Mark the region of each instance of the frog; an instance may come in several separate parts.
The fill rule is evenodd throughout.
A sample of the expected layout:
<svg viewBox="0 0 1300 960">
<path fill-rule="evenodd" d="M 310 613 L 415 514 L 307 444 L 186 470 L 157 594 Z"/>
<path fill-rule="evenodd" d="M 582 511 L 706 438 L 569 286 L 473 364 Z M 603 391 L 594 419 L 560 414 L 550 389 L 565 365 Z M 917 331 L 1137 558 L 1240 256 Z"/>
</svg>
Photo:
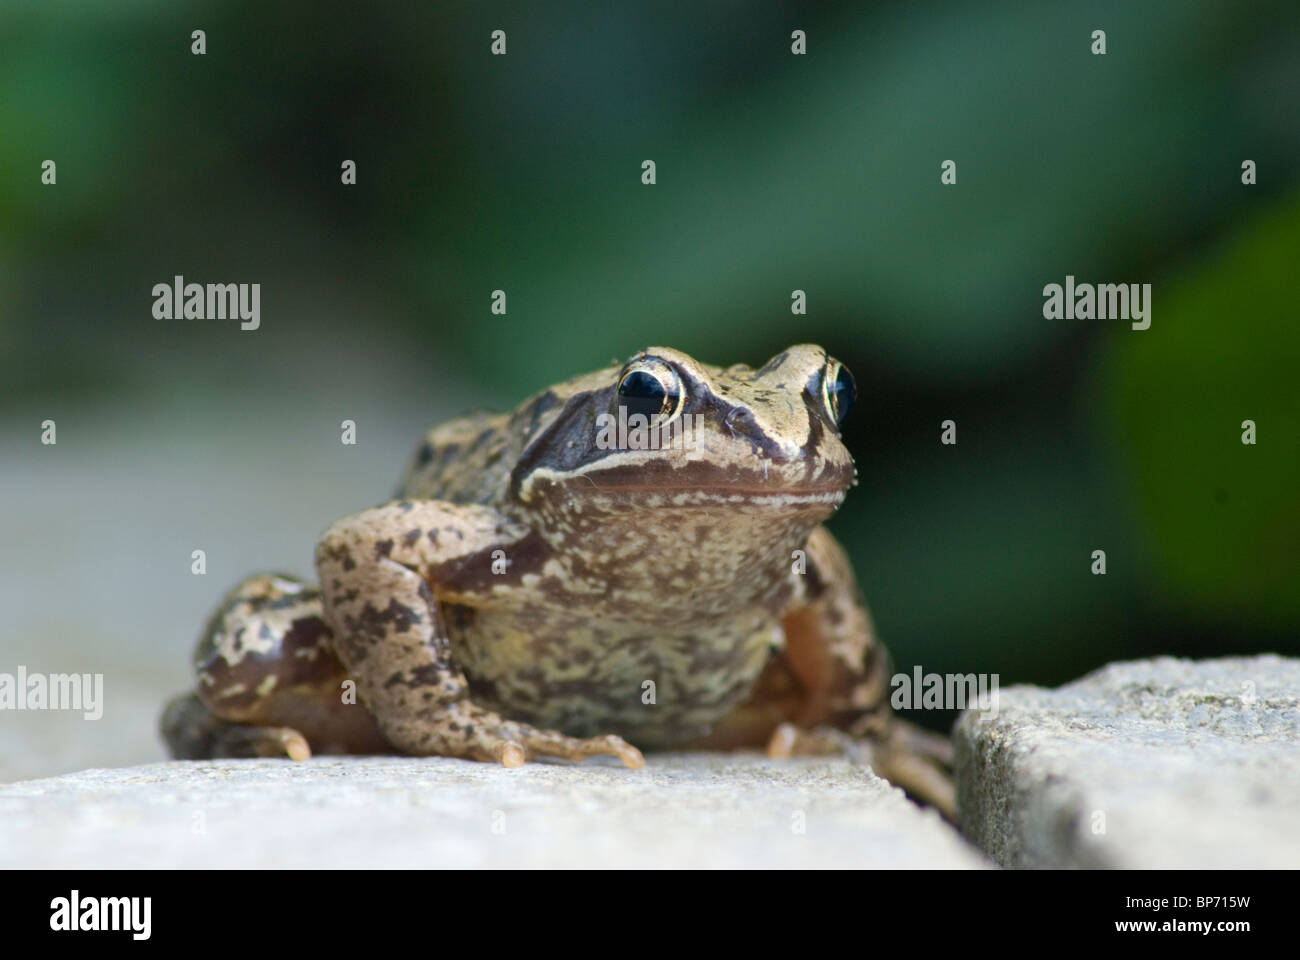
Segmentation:
<svg viewBox="0 0 1300 960">
<path fill-rule="evenodd" d="M 889 702 L 891 658 L 879 639 L 846 552 L 825 527 L 859 477 L 840 430 L 858 396 L 853 374 L 819 345 L 800 344 L 780 352 L 760 367 L 707 365 L 676 349 L 657 346 L 534 394 L 510 413 L 472 413 L 429 429 L 408 461 L 394 498 L 329 525 L 315 545 L 316 584 L 280 572 L 250 576 L 223 597 L 201 631 L 194 657 L 196 689 L 167 703 L 160 726 L 171 754 L 180 759 L 394 753 L 492 762 L 506 766 L 610 756 L 628 768 L 643 768 L 646 750 L 760 750 L 773 759 L 835 754 L 857 757 L 917 801 L 954 815 L 950 741 L 894 716 Z"/>
</svg>

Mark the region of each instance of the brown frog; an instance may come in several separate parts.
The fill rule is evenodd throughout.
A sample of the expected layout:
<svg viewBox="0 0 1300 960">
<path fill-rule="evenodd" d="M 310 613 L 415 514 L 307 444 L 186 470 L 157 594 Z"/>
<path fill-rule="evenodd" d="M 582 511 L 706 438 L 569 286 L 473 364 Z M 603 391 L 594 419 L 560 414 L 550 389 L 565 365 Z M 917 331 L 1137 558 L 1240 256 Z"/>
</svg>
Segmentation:
<svg viewBox="0 0 1300 960">
<path fill-rule="evenodd" d="M 606 753 L 635 768 L 645 762 L 638 748 L 765 748 L 771 757 L 849 750 L 867 758 L 878 773 L 951 815 L 948 742 L 894 719 L 888 707 L 890 662 L 874 631 L 844 552 L 822 525 L 856 481 L 854 463 L 838 432 L 856 391 L 849 372 L 818 346 L 800 344 L 758 367 L 709 367 L 674 349 L 649 348 L 623 364 L 571 380 L 531 397 L 511 414 L 467 416 L 431 430 L 408 467 L 396 500 L 339 521 L 326 530 L 315 549 L 319 588 L 276 575 L 253 576 L 229 594 L 207 624 L 196 651 L 197 691 L 168 704 L 162 730 L 174 755 L 184 758 L 392 752 L 462 757 L 516 766 L 540 755 L 576 760 Z"/>
</svg>

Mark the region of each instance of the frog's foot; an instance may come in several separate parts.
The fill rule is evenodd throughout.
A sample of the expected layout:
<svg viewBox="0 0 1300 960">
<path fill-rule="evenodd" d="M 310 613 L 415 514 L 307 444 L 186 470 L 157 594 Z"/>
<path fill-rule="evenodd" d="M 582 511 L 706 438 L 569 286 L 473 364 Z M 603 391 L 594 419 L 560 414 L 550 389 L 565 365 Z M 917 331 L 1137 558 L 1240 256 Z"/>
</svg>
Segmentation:
<svg viewBox="0 0 1300 960">
<path fill-rule="evenodd" d="M 936 807 L 946 820 L 955 823 L 955 786 L 948 772 L 923 755 L 903 749 L 890 749 L 873 768 L 877 773 L 904 790 L 912 798 Z"/>
<path fill-rule="evenodd" d="M 252 757 L 265 757 L 274 758 L 287 756 L 290 760 L 301 761 L 311 758 L 311 749 L 305 737 L 298 731 L 288 727 L 258 727 L 239 725 L 229 725 L 216 739 L 214 757 L 229 758 Z"/>
<path fill-rule="evenodd" d="M 952 744 L 949 738 L 896 718 L 891 725 L 882 749 L 880 762 L 875 767 L 878 773 L 902 788 L 914 798 L 937 807 L 945 818 L 955 823 L 955 788 L 952 776 L 953 758 Z"/>
<path fill-rule="evenodd" d="M 905 720 L 895 718 L 891 726 L 889 742 L 893 750 L 906 752 L 925 759 L 934 764 L 947 770 L 951 770 L 953 763 L 953 748 L 951 739 L 944 735 L 927 730 Z"/>
<path fill-rule="evenodd" d="M 574 738 L 555 731 L 536 728 L 524 723 L 505 720 L 488 710 L 468 705 L 446 710 L 432 720 L 433 733 L 441 742 L 437 752 L 470 757 L 474 759 L 499 762 L 506 767 L 517 767 L 538 756 L 546 756 L 578 761 L 594 756 L 606 755 L 618 757 L 627 768 L 638 769 L 644 767 L 644 758 L 639 750 L 618 736 L 610 735 L 587 738 Z"/>
<path fill-rule="evenodd" d="M 528 757 L 541 755 L 573 760 L 580 760 L 593 756 L 606 755 L 618 757 L 626 767 L 633 769 L 644 768 L 644 759 L 641 751 L 616 735 L 607 735 L 588 738 L 572 738 L 554 731 L 541 730 L 532 731 L 507 742 L 510 748 L 499 758 L 505 766 L 516 766 L 523 761 L 509 762 L 518 755 L 515 751 L 521 744 Z"/>
<path fill-rule="evenodd" d="M 216 716 L 195 693 L 174 698 L 166 707 L 161 722 L 161 731 L 173 756 L 182 759 L 246 758 L 255 757 L 288 757 L 294 760 L 307 760 L 311 755 L 310 746 L 301 732 L 288 727 L 252 726 L 228 722 Z"/>
<path fill-rule="evenodd" d="M 886 739 L 882 741 L 855 737 L 839 729 L 824 726 L 806 730 L 788 722 L 779 725 L 768 740 L 767 755 L 774 759 L 787 759 L 796 756 L 843 755 L 871 766 L 876 774 L 905 790 L 914 799 L 934 806 L 951 822 L 955 816 L 955 791 L 950 774 L 951 762 L 951 745 L 948 739 L 900 720 L 895 720 Z"/>
<path fill-rule="evenodd" d="M 779 725 L 772 733 L 767 744 L 766 751 L 768 758 L 784 760 L 797 756 L 847 755 L 864 762 L 870 762 L 871 746 L 869 742 L 854 738 L 839 729 L 823 726 L 806 729 L 787 722 Z"/>
</svg>

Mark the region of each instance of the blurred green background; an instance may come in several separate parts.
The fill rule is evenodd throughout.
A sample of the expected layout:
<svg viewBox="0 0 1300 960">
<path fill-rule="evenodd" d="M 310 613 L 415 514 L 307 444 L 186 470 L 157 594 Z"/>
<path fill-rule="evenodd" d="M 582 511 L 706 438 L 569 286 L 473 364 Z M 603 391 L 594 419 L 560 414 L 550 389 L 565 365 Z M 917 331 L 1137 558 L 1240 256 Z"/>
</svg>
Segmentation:
<svg viewBox="0 0 1300 960">
<path fill-rule="evenodd" d="M 12 2 L 0 10 L 0 637 L 0 669 L 100 670 L 124 720 L 96 735 L 13 723 L 4 778 L 86 761 L 138 759 L 162 699 L 188 682 L 187 656 L 198 627 L 218 595 L 248 572 L 280 566 L 308 574 L 313 536 L 332 520 L 387 497 L 423 425 L 474 407 L 509 408 L 535 389 L 660 343 L 713 363 L 760 363 L 792 342 L 819 341 L 852 369 L 863 395 L 846 429 L 862 480 L 831 527 L 848 547 L 879 626 L 901 669 L 999 673 L 1002 682 L 1061 683 L 1114 658 L 1300 650 L 1300 316 L 1300 7 L 1292 1 L 1056 4 L 540 4 Z M 154 320 L 151 287 L 179 273 L 194 282 L 260 282 L 263 326 L 244 334 L 233 321 Z M 1044 320 L 1042 287 L 1070 274 L 1082 281 L 1153 283 L 1152 328 L 1136 333 L 1122 320 Z M 358 447 L 338 444 L 341 419 L 358 421 Z M 58 422 L 58 446 L 39 445 L 41 419 Z M 939 445 L 940 421 L 957 421 L 958 446 Z M 193 548 L 209 551 L 208 575 L 190 575 Z M 508 55 L 489 55 L 491 30 L 507 31 Z M 808 316 L 790 314 L 791 290 L 807 290 Z M 790 55 L 791 30 L 807 31 L 808 55 Z M 940 185 L 940 163 L 957 161 L 957 185 Z M 508 315 L 489 312 L 495 288 L 508 292 Z M 1107 31 L 1107 55 L 1090 54 L 1092 30 Z M 1090 574 L 1092 550 L 1107 551 L 1107 575 Z M 642 160 L 656 160 L 658 184 L 641 185 Z M 1240 443 L 1242 420 L 1257 421 L 1257 445 Z M 57 185 L 40 184 L 43 160 L 57 161 Z M 1240 183 L 1244 159 L 1258 164 L 1258 185 Z M 190 54 L 194 28 L 206 30 L 207 54 Z M 357 162 L 357 185 L 339 183 L 345 159 Z"/>
</svg>

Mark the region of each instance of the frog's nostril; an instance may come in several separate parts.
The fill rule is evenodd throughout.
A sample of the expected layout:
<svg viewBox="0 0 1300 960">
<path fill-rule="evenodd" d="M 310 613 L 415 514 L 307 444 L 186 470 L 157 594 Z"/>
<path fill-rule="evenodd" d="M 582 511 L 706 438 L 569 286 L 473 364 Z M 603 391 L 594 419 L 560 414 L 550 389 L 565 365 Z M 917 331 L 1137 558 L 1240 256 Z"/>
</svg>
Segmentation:
<svg viewBox="0 0 1300 960">
<path fill-rule="evenodd" d="M 723 424 L 731 436 L 747 433 L 754 423 L 753 413 L 747 408 L 737 406 L 731 408 L 724 417 Z"/>
<path fill-rule="evenodd" d="M 783 462 L 800 458 L 798 445 L 789 443 L 769 432 L 748 407 L 736 406 L 731 408 L 723 418 L 723 427 L 731 438 L 750 442 L 755 455 L 768 460 Z"/>
<path fill-rule="evenodd" d="M 750 409 L 737 406 L 730 409 L 723 419 L 723 425 L 729 435 L 734 439 L 746 440 L 753 445 L 755 453 L 761 456 L 770 456 L 774 452 L 771 448 L 770 440 Z"/>
</svg>

